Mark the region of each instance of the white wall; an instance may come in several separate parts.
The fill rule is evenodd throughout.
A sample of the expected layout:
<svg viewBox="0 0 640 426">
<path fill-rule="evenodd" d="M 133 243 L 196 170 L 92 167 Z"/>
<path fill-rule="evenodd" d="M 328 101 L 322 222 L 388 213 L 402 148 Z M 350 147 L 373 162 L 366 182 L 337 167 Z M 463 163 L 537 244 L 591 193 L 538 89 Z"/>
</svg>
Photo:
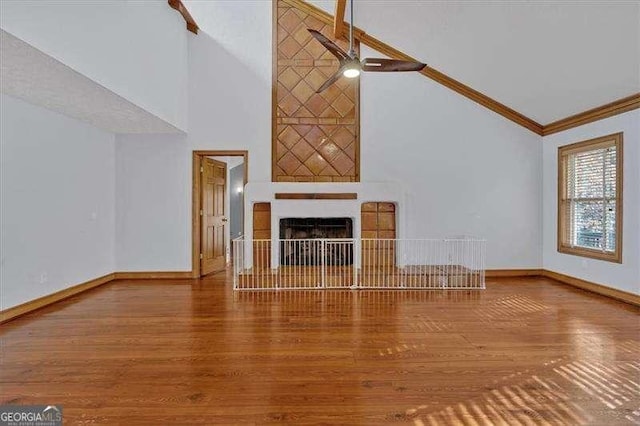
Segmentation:
<svg viewBox="0 0 640 426">
<path fill-rule="evenodd" d="M 640 295 L 640 109 L 619 115 L 548 136 L 543 138 L 543 264 L 545 269 L 565 274 Z M 561 146 L 615 133 L 623 131 L 623 263 L 619 264 L 561 253 L 557 252 L 557 149 Z"/>
<path fill-rule="evenodd" d="M 271 173 L 271 2 L 258 1 L 214 3 L 195 2 L 192 10 L 202 29 L 198 36 L 187 37 L 182 18 L 163 2 L 107 1 L 88 8 L 77 4 L 73 14 L 60 13 L 68 6 L 50 2 L 2 2 L 3 27 L 118 93 L 183 129 L 190 110 L 188 135 L 114 135 L 2 95 L 2 309 L 113 271 L 158 271 L 191 270 L 191 152 L 196 149 L 249 149 L 249 182 L 269 182 Z M 432 237 L 468 234 L 488 238 L 487 268 L 545 268 L 635 292 L 640 278 L 639 173 L 639 110 L 550 136 L 543 139 L 418 74 L 365 74 L 362 78 L 361 156 L 363 182 L 398 182 L 406 205 L 400 213 L 407 236 Z M 623 130 L 625 135 L 624 265 L 619 265 L 560 254 L 555 251 L 556 146 Z M 143 13 L 152 14 L 165 32 L 139 35 L 132 25 Z M 145 52 L 144 40 L 168 43 L 163 51 Z M 143 71 L 173 59 L 179 66 L 152 73 Z M 188 76 L 181 76 L 182 60 L 188 56 Z M 109 49 L 125 44 L 134 44 L 120 53 Z M 113 31 L 118 17 L 124 16 L 119 33 Z M 145 67 L 128 67 L 129 63 L 139 64 L 141 57 Z M 189 47 L 184 57 L 180 51 L 183 42 Z M 156 90 L 170 79 L 176 83 Z"/>
<path fill-rule="evenodd" d="M 116 142 L 116 265 L 118 271 L 191 271 L 191 175 L 191 155 L 188 151 L 184 137 L 172 135 L 116 135 Z"/>
<path fill-rule="evenodd" d="M 248 177 L 254 181 L 267 181 L 271 179 L 271 147 L 270 143 L 271 133 L 271 2 L 259 2 L 253 9 L 250 2 L 236 2 L 235 6 L 242 6 L 240 12 L 250 15 L 262 13 L 261 25 L 247 32 L 243 25 L 229 29 L 230 33 L 217 34 L 215 38 L 203 31 L 189 42 L 189 95 L 190 127 L 188 135 L 189 149 L 209 149 L 250 150 Z M 262 60 L 260 66 L 243 61 L 241 54 L 249 51 Z M 248 44 L 235 46 L 233 51 L 223 45 L 229 39 L 240 38 Z"/>
<path fill-rule="evenodd" d="M 200 34 L 188 40 L 189 54 L 189 131 L 186 138 L 168 135 L 161 138 L 131 135 L 118 138 L 117 146 L 118 178 L 118 226 L 117 230 L 118 270 L 158 271 L 191 269 L 191 152 L 198 149 L 221 150 L 249 150 L 249 164 L 248 177 L 250 181 L 268 181 L 271 175 L 271 114 L 271 2 L 258 0 L 237 2 L 189 2 L 187 6 L 201 28 Z M 145 181 L 152 175 L 156 186 L 168 188 L 166 193 L 160 190 L 149 191 Z M 162 246 L 150 251 L 148 247 L 156 245 L 162 237 Z M 146 219 L 149 210 L 154 211 L 152 220 Z"/>
<path fill-rule="evenodd" d="M 377 75 L 369 73 L 362 78 L 362 180 L 368 182 L 401 182 L 407 193 L 407 233 L 419 238 L 471 234 L 489 239 L 487 266 L 491 268 L 541 268 L 541 138 L 418 74 Z M 127 259 L 128 270 L 189 270 L 190 245 L 191 151 L 195 149 L 249 149 L 249 182 L 269 182 L 271 175 L 271 2 L 210 3 L 196 3 L 187 4 L 203 31 L 189 40 L 189 132 L 185 143 L 176 137 L 157 146 L 145 137 L 132 136 L 118 142 L 118 162 L 139 162 L 137 167 L 118 168 L 118 191 L 125 191 L 129 202 L 125 211 L 118 208 L 118 259 Z M 159 185 L 169 185 L 171 194 L 149 192 L 139 181 L 152 174 Z M 153 255 L 146 249 L 165 233 L 168 247 L 164 253 Z M 154 149 L 168 150 L 165 159 L 149 158 Z M 154 211 L 153 221 L 145 221 L 147 208 Z M 170 196 L 175 200 L 170 206 L 166 201 Z"/>
<path fill-rule="evenodd" d="M 541 268 L 541 154 L 540 137 L 417 73 L 364 73 L 361 79 L 361 175 L 364 182 L 392 181 L 401 183 L 406 192 L 406 235 L 422 238 L 471 235 L 487 239 L 487 268 Z M 381 56 L 373 51 L 363 49 L 363 56 Z"/>
<path fill-rule="evenodd" d="M 0 95 L 1 191 L 2 196 L 1 211 L 0 308 L 5 309 L 85 281 L 99 277 L 114 271 L 114 205 L 115 183 L 114 135 L 77 121 L 5 95 Z"/>
<path fill-rule="evenodd" d="M 74 1 L 52 0 L 43 1 L 21 0 L 3 0 L 0 4 L 0 27 L 124 98 L 182 130 L 187 130 L 187 39 L 193 35 L 186 30 L 184 20 L 178 12 L 170 8 L 165 0 L 130 0 Z"/>
</svg>

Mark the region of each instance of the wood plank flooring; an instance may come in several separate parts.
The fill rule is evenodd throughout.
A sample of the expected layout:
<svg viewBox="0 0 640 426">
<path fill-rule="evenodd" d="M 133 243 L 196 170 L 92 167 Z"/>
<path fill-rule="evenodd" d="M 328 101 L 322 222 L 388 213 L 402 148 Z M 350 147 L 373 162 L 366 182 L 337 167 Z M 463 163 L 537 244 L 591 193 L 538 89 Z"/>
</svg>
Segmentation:
<svg viewBox="0 0 640 426">
<path fill-rule="evenodd" d="M 66 424 L 181 424 L 353 424 L 374 425 L 390 423 L 421 425 L 621 425 L 640 424 L 640 309 L 565 286 L 545 278 L 489 279 L 485 291 L 350 291 L 232 292 L 230 276 L 222 274 L 198 280 L 116 281 L 1 326 L 0 402 L 16 404 L 62 404 Z"/>
</svg>

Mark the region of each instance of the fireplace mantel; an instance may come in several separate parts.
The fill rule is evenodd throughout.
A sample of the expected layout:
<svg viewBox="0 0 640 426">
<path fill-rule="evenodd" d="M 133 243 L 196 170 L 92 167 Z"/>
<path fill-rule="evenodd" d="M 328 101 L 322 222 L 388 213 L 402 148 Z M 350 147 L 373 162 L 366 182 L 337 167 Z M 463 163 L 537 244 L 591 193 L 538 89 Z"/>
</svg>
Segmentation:
<svg viewBox="0 0 640 426">
<path fill-rule="evenodd" d="M 372 202 L 393 202 L 396 206 L 396 222 L 397 238 L 404 238 L 405 232 L 405 207 L 405 192 L 399 183 L 387 182 L 330 183 L 294 183 L 250 182 L 244 187 L 245 219 L 244 235 L 250 237 L 253 233 L 253 204 L 266 202 L 271 204 L 271 241 L 279 240 L 279 229 L 280 219 L 296 217 L 297 218 L 346 217 L 353 219 L 353 238 L 360 239 L 361 235 L 361 207 L 363 203 Z M 317 193 L 328 194 L 355 194 L 355 197 L 346 198 L 337 196 L 333 199 L 329 197 L 319 199 L 310 196 Z M 277 245 L 273 244 L 272 263 L 277 267 L 278 258 Z M 294 197 L 276 197 L 276 194 L 298 194 Z M 299 194 L 312 194 L 306 198 Z"/>
</svg>

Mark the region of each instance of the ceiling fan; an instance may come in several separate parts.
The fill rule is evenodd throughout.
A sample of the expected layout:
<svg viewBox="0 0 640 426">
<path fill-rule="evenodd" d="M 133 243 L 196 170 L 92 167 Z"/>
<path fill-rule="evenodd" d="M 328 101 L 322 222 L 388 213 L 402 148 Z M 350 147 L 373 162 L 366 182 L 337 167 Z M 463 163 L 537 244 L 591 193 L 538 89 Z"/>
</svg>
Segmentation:
<svg viewBox="0 0 640 426">
<path fill-rule="evenodd" d="M 375 58 L 366 58 L 361 61 L 358 57 L 353 46 L 353 0 L 350 0 L 350 10 L 351 14 L 350 18 L 349 37 L 349 51 L 345 52 L 336 44 L 319 32 L 312 29 L 308 29 L 312 36 L 317 40 L 331 53 L 339 59 L 339 68 L 337 72 L 318 88 L 317 93 L 324 91 L 341 77 L 354 78 L 360 75 L 360 71 L 375 72 L 395 72 L 418 71 L 422 70 L 427 64 L 417 62 L 391 59 Z"/>
</svg>

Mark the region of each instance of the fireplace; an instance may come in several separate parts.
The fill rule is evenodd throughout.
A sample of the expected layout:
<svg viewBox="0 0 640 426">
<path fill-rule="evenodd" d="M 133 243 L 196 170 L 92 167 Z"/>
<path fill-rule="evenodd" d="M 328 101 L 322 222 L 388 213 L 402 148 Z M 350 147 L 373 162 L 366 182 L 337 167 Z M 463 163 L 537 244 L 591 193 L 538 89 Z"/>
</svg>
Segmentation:
<svg viewBox="0 0 640 426">
<path fill-rule="evenodd" d="M 280 265 L 314 266 L 322 264 L 336 266 L 344 266 L 353 264 L 353 245 L 351 241 L 339 241 L 343 239 L 353 238 L 353 222 L 351 218 L 337 217 L 339 218 L 288 218 L 280 219 L 279 234 L 281 240 L 280 245 Z"/>
</svg>

